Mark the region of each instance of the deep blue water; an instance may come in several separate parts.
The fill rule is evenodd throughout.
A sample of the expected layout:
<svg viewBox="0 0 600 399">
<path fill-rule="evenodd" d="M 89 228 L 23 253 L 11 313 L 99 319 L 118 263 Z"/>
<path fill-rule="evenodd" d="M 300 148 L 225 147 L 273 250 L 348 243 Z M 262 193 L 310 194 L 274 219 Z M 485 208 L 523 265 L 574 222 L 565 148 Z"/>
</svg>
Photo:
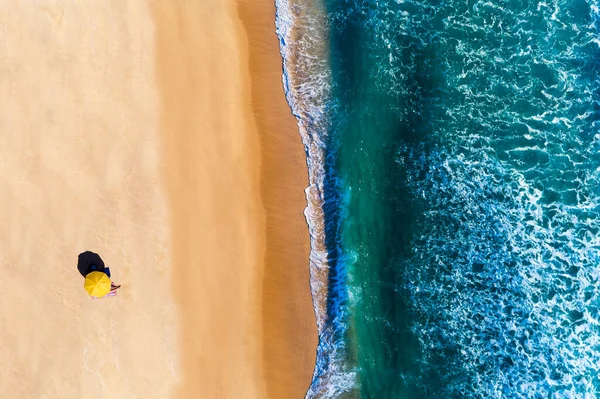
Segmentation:
<svg viewBox="0 0 600 399">
<path fill-rule="evenodd" d="M 279 32 L 285 64 L 284 85 L 306 147 L 310 174 L 308 218 L 312 239 L 311 273 L 321 341 L 314 379 L 307 398 L 600 398 L 600 186 L 596 183 L 600 177 L 600 12 L 596 1 L 511 1 L 277 0 Z"/>
</svg>

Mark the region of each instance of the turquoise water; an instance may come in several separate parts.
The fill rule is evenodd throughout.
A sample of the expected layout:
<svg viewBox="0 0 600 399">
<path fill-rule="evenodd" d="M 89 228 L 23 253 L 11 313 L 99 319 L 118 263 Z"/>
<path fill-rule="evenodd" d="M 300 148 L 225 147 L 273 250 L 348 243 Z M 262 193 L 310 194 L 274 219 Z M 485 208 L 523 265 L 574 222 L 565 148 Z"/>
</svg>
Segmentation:
<svg viewBox="0 0 600 399">
<path fill-rule="evenodd" d="M 307 398 L 600 398 L 600 298 L 598 290 L 600 251 L 600 132 L 600 36 L 599 4 L 592 1 L 522 1 L 278 0 L 278 27 L 285 64 L 284 84 L 307 150 L 310 179 L 307 214 L 312 238 L 311 273 L 321 339 L 314 379 Z"/>
</svg>

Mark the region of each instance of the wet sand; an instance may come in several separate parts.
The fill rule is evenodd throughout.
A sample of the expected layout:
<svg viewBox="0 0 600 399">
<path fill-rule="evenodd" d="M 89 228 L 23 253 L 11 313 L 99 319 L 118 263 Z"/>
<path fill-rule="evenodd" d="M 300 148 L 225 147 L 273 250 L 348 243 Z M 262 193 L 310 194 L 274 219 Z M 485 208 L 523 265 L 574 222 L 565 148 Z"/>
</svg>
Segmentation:
<svg viewBox="0 0 600 399">
<path fill-rule="evenodd" d="M 249 57 L 252 108 L 261 143 L 261 195 L 266 213 L 266 227 L 267 247 L 263 291 L 263 352 L 268 393 L 270 398 L 303 398 L 311 380 L 316 356 L 317 332 L 313 304 L 310 296 L 308 263 L 309 251 L 309 240 L 307 227 L 303 212 L 306 205 L 304 190 L 308 184 L 306 157 L 297 128 L 296 122 L 285 99 L 282 83 L 282 62 L 274 26 L 274 0 L 242 0 L 237 2 L 239 15 L 246 31 L 250 50 Z"/>
<path fill-rule="evenodd" d="M 0 391 L 16 398 L 302 398 L 309 385 L 314 363 L 316 328 L 308 284 L 308 235 L 302 212 L 305 204 L 306 166 L 300 140 L 281 87 L 281 64 L 274 32 L 273 4 L 268 0 L 171 2 L 147 3 L 133 0 L 72 2 L 41 0 L 0 5 L 0 24 L 4 34 L 0 46 L 0 188 L 0 261 L 3 283 L 0 287 Z M 122 287 L 117 297 L 94 301 L 88 298 L 76 267 L 77 255 L 86 249 L 99 253 Z"/>
</svg>

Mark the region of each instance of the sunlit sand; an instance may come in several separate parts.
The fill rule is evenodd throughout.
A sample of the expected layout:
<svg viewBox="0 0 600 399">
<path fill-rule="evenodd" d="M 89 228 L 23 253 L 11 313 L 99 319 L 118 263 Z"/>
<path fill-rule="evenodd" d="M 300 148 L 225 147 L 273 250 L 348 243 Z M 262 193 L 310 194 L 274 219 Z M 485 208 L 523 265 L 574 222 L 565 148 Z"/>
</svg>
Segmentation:
<svg viewBox="0 0 600 399">
<path fill-rule="evenodd" d="M 0 3 L 0 106 L 0 264 L 3 281 L 0 291 L 1 326 L 0 389 L 9 398 L 301 398 L 308 387 L 314 363 L 316 332 L 308 282 L 308 236 L 303 216 L 306 169 L 301 143 L 281 89 L 281 66 L 273 24 L 273 6 L 270 1 L 238 3 L 215 0 L 192 2 L 92 1 L 47 1 Z M 77 269 L 77 255 L 87 249 L 98 253 L 112 272 L 112 279 L 123 285 L 116 296 L 92 301 L 83 289 L 83 279 Z M 248 12 L 250 3 L 261 13 Z"/>
</svg>

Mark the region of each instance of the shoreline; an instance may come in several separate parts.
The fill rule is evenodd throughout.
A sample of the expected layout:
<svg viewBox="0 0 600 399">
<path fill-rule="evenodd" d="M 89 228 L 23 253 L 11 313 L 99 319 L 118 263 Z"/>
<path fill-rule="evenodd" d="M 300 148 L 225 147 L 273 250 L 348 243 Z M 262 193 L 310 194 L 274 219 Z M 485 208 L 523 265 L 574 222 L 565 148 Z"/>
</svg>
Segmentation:
<svg viewBox="0 0 600 399">
<path fill-rule="evenodd" d="M 297 130 L 305 147 L 308 178 L 308 186 L 305 191 L 307 205 L 305 213 L 310 239 L 310 254 L 309 258 L 310 284 L 319 338 L 314 373 L 307 397 L 315 397 L 328 390 L 327 385 L 328 376 L 339 373 L 336 364 L 341 354 L 333 338 L 338 332 L 337 323 L 330 323 L 328 308 L 331 294 L 335 295 L 338 289 L 339 280 L 332 278 L 336 273 L 329 263 L 330 250 L 325 241 L 327 223 L 325 213 L 326 179 L 325 161 L 329 124 L 327 120 L 327 99 L 331 97 L 330 91 L 332 78 L 327 60 L 330 52 L 327 13 L 324 4 L 313 3 L 308 7 L 298 7 L 293 0 L 276 0 L 276 32 L 280 45 L 280 52 L 283 62 L 283 84 L 286 97 L 293 115 L 297 120 Z"/>
<path fill-rule="evenodd" d="M 275 5 L 263 0 L 259 3 L 246 1 L 222 3 L 214 1 L 204 5 L 155 3 L 152 9 L 156 24 L 157 78 L 161 101 L 161 123 L 166 164 L 166 184 L 170 208 L 173 251 L 173 291 L 178 304 L 181 335 L 180 349 L 182 377 L 175 397 L 302 398 L 309 387 L 315 362 L 317 331 L 310 291 L 308 263 L 309 249 L 308 232 L 302 211 L 305 206 L 304 188 L 307 184 L 306 161 L 293 116 L 285 100 L 281 79 L 281 61 L 275 29 Z"/>
</svg>

